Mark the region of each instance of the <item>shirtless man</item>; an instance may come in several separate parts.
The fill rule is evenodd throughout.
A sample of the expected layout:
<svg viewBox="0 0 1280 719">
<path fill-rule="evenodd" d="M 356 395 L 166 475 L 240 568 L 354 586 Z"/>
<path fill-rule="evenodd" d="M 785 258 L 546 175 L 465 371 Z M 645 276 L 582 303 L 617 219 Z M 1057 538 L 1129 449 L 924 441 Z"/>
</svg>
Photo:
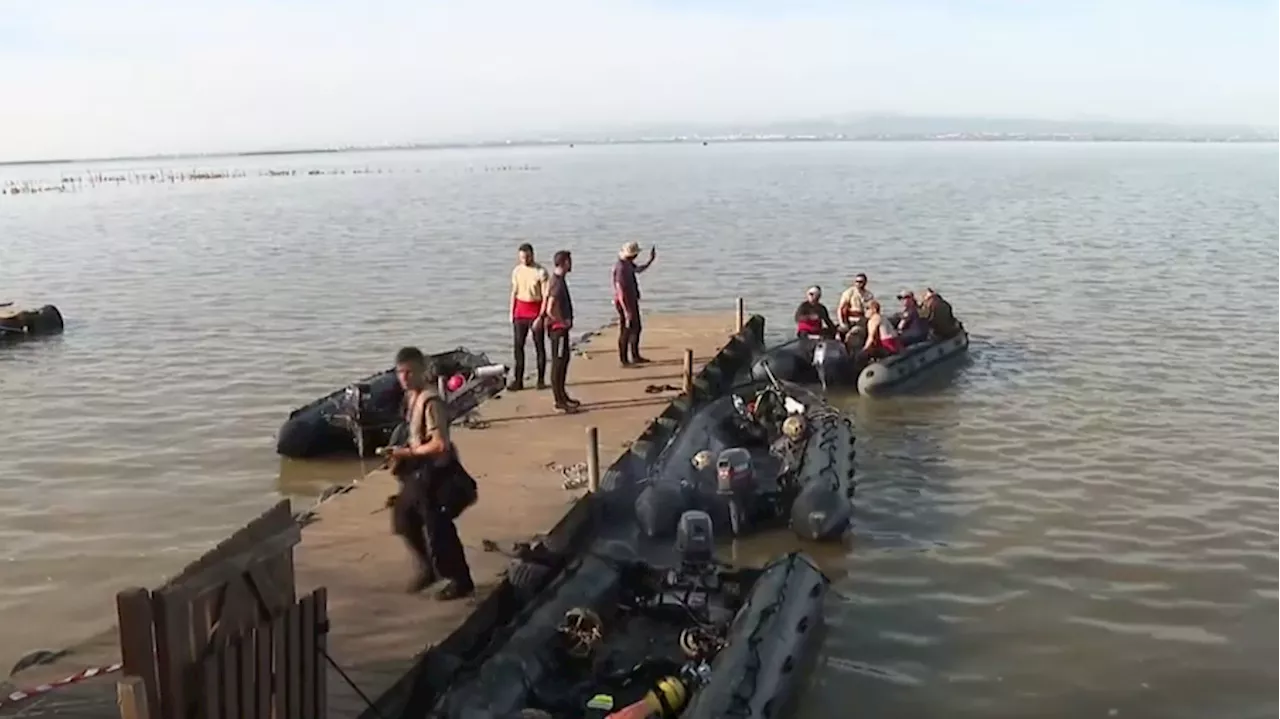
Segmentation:
<svg viewBox="0 0 1280 719">
<path fill-rule="evenodd" d="M 860 360 L 864 361 L 882 358 L 901 352 L 902 348 L 902 343 L 897 329 L 887 316 L 883 315 L 880 303 L 876 300 L 872 300 L 866 304 L 867 318 L 866 338 L 862 347 Z"/>
<path fill-rule="evenodd" d="M 537 390 L 546 389 L 545 375 L 547 362 L 545 329 L 544 325 L 546 293 L 550 278 L 546 270 L 534 260 L 534 250 L 530 243 L 522 243 L 518 249 L 519 262 L 512 271 L 510 317 L 513 329 L 513 354 L 514 360 L 513 377 L 508 389 L 516 392 L 524 388 L 525 346 L 531 331 L 532 333 L 537 365 Z"/>
</svg>

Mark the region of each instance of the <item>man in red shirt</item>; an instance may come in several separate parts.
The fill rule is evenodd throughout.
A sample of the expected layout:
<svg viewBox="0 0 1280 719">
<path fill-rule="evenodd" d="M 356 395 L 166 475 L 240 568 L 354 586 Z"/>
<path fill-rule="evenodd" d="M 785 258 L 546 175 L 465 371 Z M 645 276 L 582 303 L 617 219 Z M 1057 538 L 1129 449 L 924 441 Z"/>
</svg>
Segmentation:
<svg viewBox="0 0 1280 719">
<path fill-rule="evenodd" d="M 638 266 L 635 261 L 641 251 L 637 242 L 627 242 L 622 249 L 612 271 L 612 282 L 614 294 L 614 306 L 619 318 L 619 329 L 618 348 L 620 361 L 623 366 L 629 366 L 648 363 L 650 360 L 641 356 L 639 352 L 640 337 L 642 329 L 639 302 L 641 296 L 637 276 L 649 268 L 656 259 L 656 247 L 651 247 L 648 261 Z"/>
</svg>

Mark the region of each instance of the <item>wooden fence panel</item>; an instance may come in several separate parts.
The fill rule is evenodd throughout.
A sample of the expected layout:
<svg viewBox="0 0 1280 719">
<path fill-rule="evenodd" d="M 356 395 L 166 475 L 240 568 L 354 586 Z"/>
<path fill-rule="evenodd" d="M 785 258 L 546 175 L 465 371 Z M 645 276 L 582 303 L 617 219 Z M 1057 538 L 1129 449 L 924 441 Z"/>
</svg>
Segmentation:
<svg viewBox="0 0 1280 719">
<path fill-rule="evenodd" d="M 326 683 L 319 649 L 323 648 L 327 625 L 320 619 L 327 615 L 325 590 L 321 589 L 303 598 L 287 611 L 271 621 L 261 623 L 219 645 L 203 660 L 200 704 L 203 708 L 199 719 L 324 719 Z"/>
</svg>

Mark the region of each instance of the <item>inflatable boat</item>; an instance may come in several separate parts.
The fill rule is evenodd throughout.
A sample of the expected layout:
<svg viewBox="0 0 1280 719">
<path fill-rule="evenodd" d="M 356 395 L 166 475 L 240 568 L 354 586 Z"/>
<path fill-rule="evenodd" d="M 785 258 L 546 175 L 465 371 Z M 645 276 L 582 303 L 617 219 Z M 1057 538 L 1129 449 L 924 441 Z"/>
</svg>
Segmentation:
<svg viewBox="0 0 1280 719">
<path fill-rule="evenodd" d="M 11 303 L 0 304 L 0 342 L 31 337 L 59 334 L 64 330 L 64 320 L 59 310 L 54 305 L 46 305 L 35 310 L 24 310 L 15 308 Z"/>
<path fill-rule="evenodd" d="M 364 457 L 372 456 L 377 448 L 391 443 L 392 434 L 402 421 L 402 390 L 392 368 L 357 381 L 292 411 L 277 434 L 277 452 L 285 457 L 304 458 L 349 453 Z M 444 392 L 453 420 L 461 417 L 501 391 L 505 386 L 507 367 L 491 363 L 485 354 L 472 352 L 462 347 L 432 356 L 444 381 Z"/>
<path fill-rule="evenodd" d="M 796 696 L 819 645 L 828 580 L 804 554 L 788 554 L 759 569 L 738 569 L 714 561 L 712 519 L 695 509 L 682 515 L 674 555 L 666 562 L 641 558 L 629 544 L 615 541 L 599 543 L 565 569 L 528 604 L 508 633 L 446 689 L 426 715 L 443 719 L 511 719 L 581 717 L 613 719 L 757 717 L 763 719 L 778 716 Z"/>
<path fill-rule="evenodd" d="M 930 373 L 933 369 L 967 352 L 970 340 L 962 325 L 958 335 L 945 339 L 930 339 L 909 345 L 900 353 L 859 367 L 844 343 L 836 339 L 809 337 L 795 339 L 769 349 L 757 361 L 751 376 L 758 380 L 766 380 L 770 373 L 787 381 L 805 384 L 820 384 L 824 390 L 833 387 L 855 388 L 860 394 L 871 396 L 888 393 Z"/>
<path fill-rule="evenodd" d="M 943 364 L 966 353 L 969 346 L 969 337 L 962 325 L 959 333 L 953 337 L 939 340 L 931 339 L 908 346 L 900 353 L 870 364 L 858 373 L 856 385 L 861 395 L 875 395 L 884 394 L 904 385 Z"/>
<path fill-rule="evenodd" d="M 854 486 L 854 443 L 852 422 L 810 392 L 774 379 L 752 392 L 733 392 L 699 407 L 654 464 L 635 502 L 635 521 L 648 538 L 674 537 L 679 519 L 687 510 L 702 510 L 711 517 L 719 533 L 740 536 L 790 517 L 792 528 L 803 538 L 817 540 L 840 539 L 851 521 Z"/>
</svg>

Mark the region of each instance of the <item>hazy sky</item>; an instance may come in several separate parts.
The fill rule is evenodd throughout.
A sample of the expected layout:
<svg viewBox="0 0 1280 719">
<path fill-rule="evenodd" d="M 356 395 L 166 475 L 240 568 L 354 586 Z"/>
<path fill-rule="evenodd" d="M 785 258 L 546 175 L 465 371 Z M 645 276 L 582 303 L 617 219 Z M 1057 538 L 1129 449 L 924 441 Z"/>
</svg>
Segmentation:
<svg viewBox="0 0 1280 719">
<path fill-rule="evenodd" d="M 0 159 L 11 159 L 427 140 L 652 122 L 791 119 L 852 112 L 995 115 L 1068 119 L 1088 116 L 1184 122 L 1239 122 L 1275 127 L 1280 86 L 1277 0 L 666 0 L 342 0 L 0 0 Z"/>
</svg>

